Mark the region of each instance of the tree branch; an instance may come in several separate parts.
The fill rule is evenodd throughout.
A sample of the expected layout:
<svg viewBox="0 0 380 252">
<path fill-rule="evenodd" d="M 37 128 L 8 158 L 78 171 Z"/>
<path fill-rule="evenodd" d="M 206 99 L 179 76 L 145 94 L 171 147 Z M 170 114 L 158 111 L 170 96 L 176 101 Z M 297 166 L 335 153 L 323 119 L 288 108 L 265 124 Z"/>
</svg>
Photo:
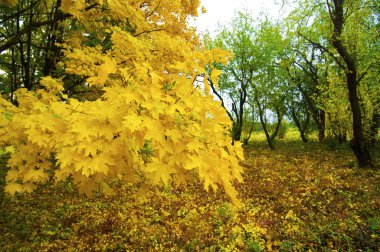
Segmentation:
<svg viewBox="0 0 380 252">
<path fill-rule="evenodd" d="M 41 1 L 39 0 L 34 1 L 36 2 L 32 2 L 29 6 L 24 9 L 21 10 L 16 13 L 13 14 L 9 16 L 3 17 L 3 20 L 2 18 L 1 23 L 3 23 L 3 24 L 9 20 L 17 17 L 34 7 L 34 5 L 35 5 L 39 2 Z"/>
<path fill-rule="evenodd" d="M 302 33 L 298 32 L 298 35 L 305 39 L 307 41 L 314 46 L 321 50 L 325 52 L 333 58 L 339 66 L 345 69 L 345 67 L 333 53 L 324 46 L 317 42 L 313 41 L 312 40 L 308 38 L 304 35 Z"/>
<path fill-rule="evenodd" d="M 232 122 L 234 122 L 234 120 L 230 112 L 229 111 L 225 106 L 224 100 L 223 99 L 221 95 L 217 91 L 213 82 L 211 78 L 209 76 L 207 79 L 214 94 L 220 99 L 222 107 L 226 110 L 227 114 Z"/>
<path fill-rule="evenodd" d="M 27 26 L 12 36 L 11 37 L 7 42 L 1 45 L 0 46 L 0 53 L 5 50 L 18 43 L 18 42 L 23 35 L 33 31 L 34 30 L 38 28 L 53 23 L 51 22 L 56 22 L 60 21 L 73 17 L 71 14 L 65 13 L 67 14 L 63 14 L 57 15 L 57 18 L 53 20 L 47 20 L 39 22 L 31 23 Z M 83 10 L 87 11 L 90 10 L 95 7 L 99 5 L 98 3 L 93 3 L 95 4 L 90 5 Z M 5 39 L 4 40 L 0 42 L 1 43 L 3 43 Z"/>
<path fill-rule="evenodd" d="M 134 35 L 132 36 L 136 37 L 139 36 L 143 34 L 148 34 L 154 32 L 166 30 L 163 28 L 152 28 L 154 29 L 146 30 L 145 30 L 141 32 Z"/>
</svg>

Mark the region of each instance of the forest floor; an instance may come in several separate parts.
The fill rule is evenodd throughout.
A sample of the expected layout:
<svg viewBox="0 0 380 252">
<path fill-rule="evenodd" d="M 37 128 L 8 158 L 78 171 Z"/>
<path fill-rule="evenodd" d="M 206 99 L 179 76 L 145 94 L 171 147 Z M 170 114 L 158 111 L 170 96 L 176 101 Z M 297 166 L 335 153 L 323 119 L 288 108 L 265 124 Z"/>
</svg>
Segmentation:
<svg viewBox="0 0 380 252">
<path fill-rule="evenodd" d="M 69 181 L 61 184 L 42 186 L 33 193 L 10 198 L 3 191 L 6 168 L 3 162 L 0 172 L 0 251 L 380 251 L 380 169 L 361 169 L 356 167 L 354 156 L 346 145 L 340 145 L 332 142 L 321 145 L 314 141 L 304 144 L 293 137 L 278 141 L 276 151 L 270 151 L 260 137 L 253 137 L 250 145 L 245 148 L 246 159 L 243 163 L 245 183 L 236 185 L 243 205 L 239 207 L 232 205 L 221 189 L 216 193 L 204 191 L 202 185 L 195 179 L 185 188 L 175 188 L 168 186 L 143 191 L 135 185 L 112 181 L 115 194 L 109 198 L 97 193 L 92 197 L 80 196 Z"/>
</svg>

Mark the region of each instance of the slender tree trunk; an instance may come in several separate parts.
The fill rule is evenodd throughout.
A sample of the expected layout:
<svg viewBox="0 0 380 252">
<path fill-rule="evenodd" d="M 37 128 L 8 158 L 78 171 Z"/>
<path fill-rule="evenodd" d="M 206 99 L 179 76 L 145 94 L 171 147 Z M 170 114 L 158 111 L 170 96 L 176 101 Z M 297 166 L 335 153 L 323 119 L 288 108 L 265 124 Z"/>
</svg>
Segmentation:
<svg viewBox="0 0 380 252">
<path fill-rule="evenodd" d="M 12 72 L 10 73 L 11 75 L 11 84 L 10 101 L 12 104 L 16 104 L 16 100 L 14 94 L 14 92 L 17 88 L 17 79 L 18 75 L 17 74 L 16 59 L 15 50 L 13 46 L 11 49 L 12 64 L 11 66 Z"/>
<path fill-rule="evenodd" d="M 243 122 L 244 114 L 244 105 L 246 101 L 247 94 L 246 87 L 245 89 L 246 84 L 242 83 L 242 88 L 239 90 L 240 94 L 239 114 L 240 124 L 239 123 L 238 135 L 239 139 L 234 139 L 240 141 L 241 139 L 242 132 L 243 126 L 244 120 Z"/>
<path fill-rule="evenodd" d="M 277 118 L 277 123 L 274 131 L 271 135 L 270 137 L 272 142 L 274 143 L 278 133 L 281 126 L 282 121 L 282 117 L 280 109 L 276 106 L 275 106 Z"/>
<path fill-rule="evenodd" d="M 44 76 L 51 75 L 52 70 L 53 72 L 56 68 L 56 62 L 60 55 L 60 48 L 56 46 L 56 42 L 61 42 L 63 34 L 63 31 L 60 31 L 59 15 L 61 15 L 62 14 L 59 8 L 60 8 L 61 4 L 61 0 L 57 0 L 53 10 L 50 18 L 51 22 L 49 26 L 48 25 L 49 28 L 46 34 L 47 39 L 46 43 L 45 58 L 45 62 L 43 70 Z"/>
<path fill-rule="evenodd" d="M 307 116 L 306 123 L 305 121 L 303 126 L 297 116 L 296 112 L 293 106 L 291 105 L 289 106 L 292 118 L 298 129 L 300 133 L 300 136 L 304 144 L 308 142 L 308 140 L 305 133 L 307 129 L 309 122 L 309 113 Z"/>
<path fill-rule="evenodd" d="M 249 130 L 249 132 L 247 136 L 244 140 L 244 143 L 242 144 L 247 145 L 250 138 L 252 134 L 254 127 L 254 122 L 255 124 L 254 117 L 254 111 L 252 107 L 252 117 L 251 126 Z"/>
<path fill-rule="evenodd" d="M 325 138 L 325 111 L 320 109 L 316 108 L 317 107 L 313 104 L 312 99 L 308 93 L 299 85 L 297 85 L 298 88 L 304 97 L 308 107 L 309 107 L 311 114 L 312 117 L 317 126 L 318 132 L 318 137 L 319 143 L 323 143 L 323 142 Z"/>
<path fill-rule="evenodd" d="M 32 49 L 31 51 L 32 43 L 32 33 L 30 30 L 27 34 L 26 51 L 25 71 L 25 78 L 27 81 L 29 88 L 27 89 L 31 90 L 33 86 L 33 77 L 34 73 L 32 71 L 32 64 L 31 59 Z M 29 19 L 29 23 L 32 23 L 33 21 L 33 10 L 30 11 Z"/>
<path fill-rule="evenodd" d="M 266 125 L 266 123 L 264 119 L 264 112 L 258 99 L 254 99 L 256 100 L 256 102 L 259 112 L 259 116 L 260 122 L 264 131 L 266 138 L 268 144 L 271 150 L 275 150 L 275 147 L 274 142 L 273 142 Z"/>
<path fill-rule="evenodd" d="M 233 123 L 232 134 L 233 141 L 240 141 L 241 136 L 242 132 L 242 126 L 243 128 L 242 120 L 241 116 L 240 111 L 237 107 L 235 102 L 233 102 L 232 105 L 232 111 L 234 112 L 236 119 Z"/>
<path fill-rule="evenodd" d="M 323 143 L 323 142 L 325 138 L 325 111 L 323 110 L 319 110 L 318 113 L 319 111 L 318 115 L 319 119 L 317 123 L 318 133 L 318 137 L 319 143 Z"/>
</svg>

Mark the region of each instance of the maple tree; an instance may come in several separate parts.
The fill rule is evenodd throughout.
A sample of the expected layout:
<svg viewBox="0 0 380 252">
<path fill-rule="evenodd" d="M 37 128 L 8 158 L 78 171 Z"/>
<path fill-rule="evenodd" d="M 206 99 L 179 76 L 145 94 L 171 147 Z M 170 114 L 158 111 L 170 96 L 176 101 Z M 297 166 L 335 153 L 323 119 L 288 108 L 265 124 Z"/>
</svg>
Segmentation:
<svg viewBox="0 0 380 252">
<path fill-rule="evenodd" d="M 224 34 L 217 35 L 215 44 L 203 46 L 186 22 L 195 15 L 199 1 L 140 0 L 0 0 L 0 52 L 0 122 L 0 238 L 0 247 L 6 251 L 151 251 L 380 251 L 380 202 L 380 169 L 361 169 L 355 165 L 355 155 L 344 141 L 337 149 L 331 136 L 352 138 L 352 116 L 347 89 L 345 63 L 331 44 L 332 26 L 326 3 L 331 5 L 339 0 L 301 1 L 287 21 L 273 23 L 264 17 L 257 23 L 247 12 L 232 21 L 235 27 L 223 27 Z M 379 12 L 380 2 L 345 0 L 346 19 L 341 40 L 354 53 L 361 79 L 358 89 L 364 134 L 368 141 L 378 140 L 379 84 Z M 268 147 L 278 132 L 277 123 L 288 127 L 285 136 L 276 140 L 276 152 Z M 239 141 L 231 144 L 241 129 L 240 136 L 247 144 L 244 148 L 244 161 Z M 222 97 L 218 103 L 211 94 L 211 90 Z M 78 189 L 86 193 L 93 192 L 93 198 L 78 193 Z M 26 85 L 27 75 L 24 69 L 29 69 L 30 83 Z M 237 203 L 236 191 L 241 204 L 231 204 L 229 197 Z M 230 107 L 226 94 L 236 103 Z M 214 193 L 209 188 L 225 188 Z M 286 119 L 292 119 L 295 125 L 288 123 Z M 302 134 L 307 141 L 301 142 Z"/>
<path fill-rule="evenodd" d="M 218 102 L 214 101 L 212 96 L 204 93 L 194 80 L 203 71 L 208 61 L 218 61 L 225 64 L 229 54 L 220 50 L 205 50 L 198 41 L 193 28 L 187 27 L 187 18 L 197 15 L 198 1 L 171 1 L 167 0 L 137 1 L 79 1 L 61 0 L 59 9 L 69 17 L 61 23 L 66 27 L 65 39 L 59 45 L 63 54 L 63 60 L 58 66 L 65 72 L 61 78 L 42 77 L 39 84 L 42 88 L 34 91 L 20 88 L 14 92 L 17 102 L 17 107 L 6 99 L 0 98 L 0 145 L 13 146 L 14 150 L 8 162 L 7 185 L 5 190 L 10 193 L 35 190 L 37 184 L 48 181 L 51 175 L 58 181 L 71 177 L 82 192 L 88 192 L 100 186 L 107 192 L 112 193 L 105 182 L 107 178 L 116 177 L 128 181 L 149 181 L 156 184 L 161 181 L 168 183 L 174 180 L 176 184 L 185 183 L 196 171 L 206 190 L 222 186 L 233 201 L 237 202 L 236 192 L 232 185 L 234 179 L 242 181 L 240 162 L 243 157 L 240 144 L 231 145 L 231 138 L 228 132 L 231 126 L 231 122 Z M 68 97 L 64 84 L 66 75 L 80 76 L 86 81 L 81 85 L 98 88 L 98 95 L 82 100 Z"/>
</svg>

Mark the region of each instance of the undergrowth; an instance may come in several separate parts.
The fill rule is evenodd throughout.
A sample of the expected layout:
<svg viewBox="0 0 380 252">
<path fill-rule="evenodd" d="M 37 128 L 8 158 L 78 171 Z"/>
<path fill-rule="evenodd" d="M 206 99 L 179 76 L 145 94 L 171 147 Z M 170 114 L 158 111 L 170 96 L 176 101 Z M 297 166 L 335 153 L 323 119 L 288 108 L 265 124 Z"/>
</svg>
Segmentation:
<svg viewBox="0 0 380 252">
<path fill-rule="evenodd" d="M 331 149 L 314 142 L 304 144 L 298 141 L 280 140 L 275 151 L 270 151 L 264 142 L 256 141 L 245 147 L 246 159 L 243 164 L 245 171 L 245 183 L 236 185 L 243 205 L 239 207 L 232 205 L 220 189 L 217 193 L 203 191 L 201 184 L 194 179 L 185 187 L 175 189 L 170 186 L 159 188 L 145 188 L 115 180 L 110 182 L 116 193 L 112 196 L 106 197 L 97 192 L 91 198 L 79 195 L 71 181 L 54 185 L 50 184 L 40 187 L 35 192 L 10 198 L 3 191 L 6 168 L 2 159 L 0 184 L 2 188 L 0 192 L 0 245 L 1 251 L 380 251 L 380 187 L 380 173 L 378 169 L 361 169 L 356 167 L 354 157 L 348 148 L 342 147 Z"/>
</svg>

